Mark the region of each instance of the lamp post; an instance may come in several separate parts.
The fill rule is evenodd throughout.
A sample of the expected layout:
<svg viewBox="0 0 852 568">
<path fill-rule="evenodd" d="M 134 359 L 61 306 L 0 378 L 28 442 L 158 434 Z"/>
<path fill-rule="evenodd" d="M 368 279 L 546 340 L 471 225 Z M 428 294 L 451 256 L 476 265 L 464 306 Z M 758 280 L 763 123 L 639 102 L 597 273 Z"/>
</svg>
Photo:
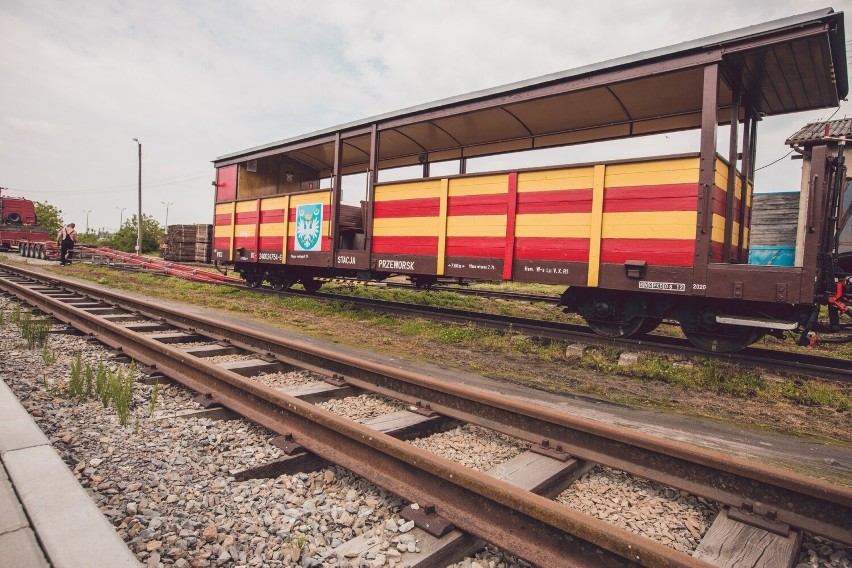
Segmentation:
<svg viewBox="0 0 852 568">
<path fill-rule="evenodd" d="M 119 228 L 120 230 L 123 225 L 123 211 L 126 210 L 126 206 L 125 208 L 120 208 L 116 206 L 116 209 L 120 211 L 120 222 Z"/>
<path fill-rule="evenodd" d="M 141 142 L 136 138 L 132 138 L 138 144 L 138 212 L 137 219 L 138 223 L 137 230 L 137 238 L 136 253 L 140 255 L 142 254 L 142 236 L 143 232 L 142 213 L 142 187 L 141 183 L 142 179 L 141 168 L 142 153 L 141 146 L 142 148 Z"/>
<path fill-rule="evenodd" d="M 89 229 L 89 214 L 93 211 L 89 210 L 83 210 L 84 215 L 85 213 L 86 221 L 86 231 L 85 231 L 88 235 Z"/>
<path fill-rule="evenodd" d="M 169 207 L 174 204 L 171 202 L 160 202 L 165 206 L 166 210 L 165 221 L 165 226 L 167 232 L 168 230 L 168 215 Z"/>
</svg>

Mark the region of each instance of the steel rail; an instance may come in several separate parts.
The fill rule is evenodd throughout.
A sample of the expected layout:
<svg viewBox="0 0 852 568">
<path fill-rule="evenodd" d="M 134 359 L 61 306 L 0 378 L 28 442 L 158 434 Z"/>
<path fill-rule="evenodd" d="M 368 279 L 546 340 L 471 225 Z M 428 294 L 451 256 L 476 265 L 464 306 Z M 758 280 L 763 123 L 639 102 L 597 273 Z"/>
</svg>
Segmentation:
<svg viewBox="0 0 852 568">
<path fill-rule="evenodd" d="M 283 338 L 212 318 L 184 313 L 177 314 L 157 303 L 86 285 L 62 281 L 55 284 L 92 295 L 97 294 L 156 318 L 166 319 L 177 324 L 271 353 L 283 361 L 342 375 L 348 382 L 413 403 L 421 403 L 442 414 L 477 424 L 535 443 L 547 442 L 552 447 L 561 446 L 564 451 L 577 457 L 616 468 L 735 507 L 766 515 L 778 521 L 852 545 L 852 490 L 844 487 L 715 452 L 558 412 L 384 365 L 321 349 L 308 343 Z M 26 272 L 36 279 L 46 276 L 15 268 L 20 273 Z"/>
<path fill-rule="evenodd" d="M 580 342 L 603 346 L 610 346 L 664 354 L 675 354 L 692 358 L 701 357 L 727 360 L 732 363 L 754 366 L 760 366 L 770 369 L 800 372 L 809 372 L 819 376 L 848 382 L 852 381 L 852 361 L 844 359 L 750 347 L 736 353 L 709 353 L 692 346 L 686 339 L 656 335 L 647 335 L 640 338 L 609 338 L 597 335 L 584 325 L 570 324 L 454 309 L 367 298 L 353 297 L 340 294 L 313 294 L 293 292 L 301 296 L 318 296 L 341 301 L 347 301 L 397 313 L 424 315 L 440 320 L 474 324 L 481 327 L 500 330 L 512 330 L 536 337 Z"/>
<path fill-rule="evenodd" d="M 466 531 L 537 565 L 615 566 L 685 567 L 708 568 L 709 564 L 564 506 L 428 452 L 222 368 L 48 296 L 23 284 L 0 278 L 0 284 L 20 299 L 62 321 L 96 337 L 100 341 L 147 365 L 152 366 L 196 391 L 209 394 L 220 404 L 279 434 L 289 434 L 306 449 L 361 476 L 393 493 L 415 502 L 434 504 L 436 512 Z"/>
<path fill-rule="evenodd" d="M 727 360 L 732 363 L 776 370 L 809 373 L 819 377 L 852 382 L 852 361 L 824 356 L 750 347 L 734 353 L 711 353 L 698 349 L 685 339 L 656 335 L 647 335 L 637 338 L 609 338 L 597 335 L 585 325 L 570 324 L 455 309 L 360 297 L 331 293 L 309 293 L 296 290 L 278 291 L 263 287 L 254 288 L 236 284 L 226 284 L 265 294 L 286 294 L 348 302 L 396 313 L 423 315 L 440 320 L 475 324 L 479 326 L 503 331 L 510 329 L 536 337 L 568 341 L 576 341 L 594 345 L 619 347 L 647 352 L 696 358 L 701 357 Z M 516 298 L 526 301 L 558 301 L 557 297 L 534 297 Z M 473 290 L 445 288 L 456 293 L 471 294 Z M 407 284 L 389 283 L 389 287 L 411 287 Z M 162 271 L 146 271 L 153 274 L 170 275 Z M 514 296 L 501 293 L 483 295 Z M 145 271 L 135 264 L 135 271 Z M 224 282 L 207 282 L 214 284 L 224 284 Z"/>
</svg>

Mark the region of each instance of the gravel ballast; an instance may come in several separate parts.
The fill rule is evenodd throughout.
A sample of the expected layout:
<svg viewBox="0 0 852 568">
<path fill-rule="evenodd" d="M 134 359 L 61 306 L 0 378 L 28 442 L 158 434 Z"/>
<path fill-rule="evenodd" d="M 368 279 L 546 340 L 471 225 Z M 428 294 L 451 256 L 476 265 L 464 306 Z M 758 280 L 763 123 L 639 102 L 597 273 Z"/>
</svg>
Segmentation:
<svg viewBox="0 0 852 568">
<path fill-rule="evenodd" d="M 0 374 L 38 423 L 60 455 L 142 563 L 148 566 L 332 566 L 400 567 L 403 552 L 418 548 L 406 535 L 411 525 L 398 516 L 406 503 L 339 467 L 269 479 L 234 481 L 235 473 L 281 458 L 281 451 L 268 443 L 273 433 L 242 420 L 217 421 L 204 418 L 175 418 L 175 413 L 200 407 L 192 401 L 193 394 L 179 386 L 165 384 L 154 387 L 138 383 L 134 387 L 134 408 L 127 425 L 121 426 L 115 410 L 94 399 L 79 401 L 64 394 L 72 362 L 79 352 L 82 361 L 95 367 L 100 362 L 127 373 L 128 365 L 110 360 L 108 349 L 77 336 L 52 334 L 46 351 L 56 359 L 48 365 L 44 351 L 27 349 L 10 319 L 14 303 L 0 297 L 4 323 L 0 343 Z M 593 469 L 558 498 L 564 504 L 690 553 L 714 519 L 715 504 L 605 468 Z M 526 445 L 501 435 L 467 425 L 411 443 L 483 472 L 524 450 Z M 806 535 L 798 567 L 850 567 L 847 548 Z M 323 404 L 327 409 L 360 421 L 405 407 L 369 394 Z M 458 568 L 508 568 L 528 565 L 490 547 L 454 566 Z M 360 534 L 372 535 L 383 544 L 369 558 L 338 558 L 333 549 Z M 278 387 L 304 384 L 317 379 L 302 371 L 270 375 L 263 382 Z M 150 404 L 156 389 L 156 405 Z"/>
</svg>

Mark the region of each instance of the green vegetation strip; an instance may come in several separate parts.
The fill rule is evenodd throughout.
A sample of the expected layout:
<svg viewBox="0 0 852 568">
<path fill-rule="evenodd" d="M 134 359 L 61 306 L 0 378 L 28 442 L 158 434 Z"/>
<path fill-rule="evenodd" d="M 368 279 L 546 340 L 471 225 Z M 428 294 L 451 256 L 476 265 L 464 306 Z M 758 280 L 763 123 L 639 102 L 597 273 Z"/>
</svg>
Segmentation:
<svg viewBox="0 0 852 568">
<path fill-rule="evenodd" d="M 524 384 L 552 392 L 590 395 L 617 402 L 675 410 L 679 412 L 726 417 L 718 407 L 727 407 L 738 420 L 738 401 L 755 402 L 770 409 L 769 415 L 748 418 L 768 428 L 799 432 L 779 417 L 791 407 L 810 416 L 800 422 L 801 433 L 843 438 L 851 431 L 852 388 L 835 382 L 806 380 L 800 377 L 775 377 L 713 359 L 684 362 L 660 356 L 643 356 L 631 366 L 618 365 L 620 351 L 612 348 L 587 348 L 581 357 L 566 357 L 566 346 L 563 342 L 533 338 L 520 334 L 384 313 L 345 301 L 331 301 L 302 296 L 258 294 L 252 291 L 147 274 L 125 272 L 92 265 L 76 265 L 54 270 L 124 291 L 228 311 L 275 326 L 337 342 L 382 351 L 392 355 L 470 371 L 492 378 Z M 479 311 L 514 310 L 517 303 L 454 294 L 362 287 L 355 294 Z M 691 398 L 699 394 L 730 401 L 719 405 L 711 412 L 694 407 Z M 553 306 L 518 305 L 525 318 L 547 311 L 559 313 Z M 827 415 L 832 422 L 821 429 L 814 420 L 825 421 Z"/>
</svg>

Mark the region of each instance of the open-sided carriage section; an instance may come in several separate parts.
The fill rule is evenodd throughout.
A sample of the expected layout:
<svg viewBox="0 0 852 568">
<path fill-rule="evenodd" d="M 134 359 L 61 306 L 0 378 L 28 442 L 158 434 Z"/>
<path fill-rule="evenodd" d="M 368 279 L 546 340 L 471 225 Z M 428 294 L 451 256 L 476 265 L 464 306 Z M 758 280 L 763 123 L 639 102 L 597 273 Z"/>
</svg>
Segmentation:
<svg viewBox="0 0 852 568">
<path fill-rule="evenodd" d="M 379 279 L 398 273 L 425 284 L 447 277 L 565 284 L 564 304 L 582 314 L 595 330 L 609 336 L 647 332 L 664 317 L 679 319 L 691 340 L 710 349 L 740 348 L 770 330 L 789 329 L 807 321 L 823 290 L 818 289 L 831 191 L 827 186 L 837 166 L 828 145 L 809 148 L 804 159 L 813 183 L 800 215 L 810 223 L 799 245 L 805 253 L 794 267 L 753 267 L 746 265 L 758 122 L 768 116 L 837 106 L 848 90 L 843 15 L 826 9 L 666 48 L 413 107 L 223 156 L 217 159 L 214 260 L 231 263 L 254 285 L 266 280 L 281 289 L 297 281 L 314 290 L 319 276 L 345 275 Z M 606 144 L 596 162 L 477 172 L 479 158 L 635 137 L 638 159 L 608 160 Z M 649 156 L 641 149 L 666 133 L 694 130 L 696 145 L 671 156 Z"/>
</svg>

